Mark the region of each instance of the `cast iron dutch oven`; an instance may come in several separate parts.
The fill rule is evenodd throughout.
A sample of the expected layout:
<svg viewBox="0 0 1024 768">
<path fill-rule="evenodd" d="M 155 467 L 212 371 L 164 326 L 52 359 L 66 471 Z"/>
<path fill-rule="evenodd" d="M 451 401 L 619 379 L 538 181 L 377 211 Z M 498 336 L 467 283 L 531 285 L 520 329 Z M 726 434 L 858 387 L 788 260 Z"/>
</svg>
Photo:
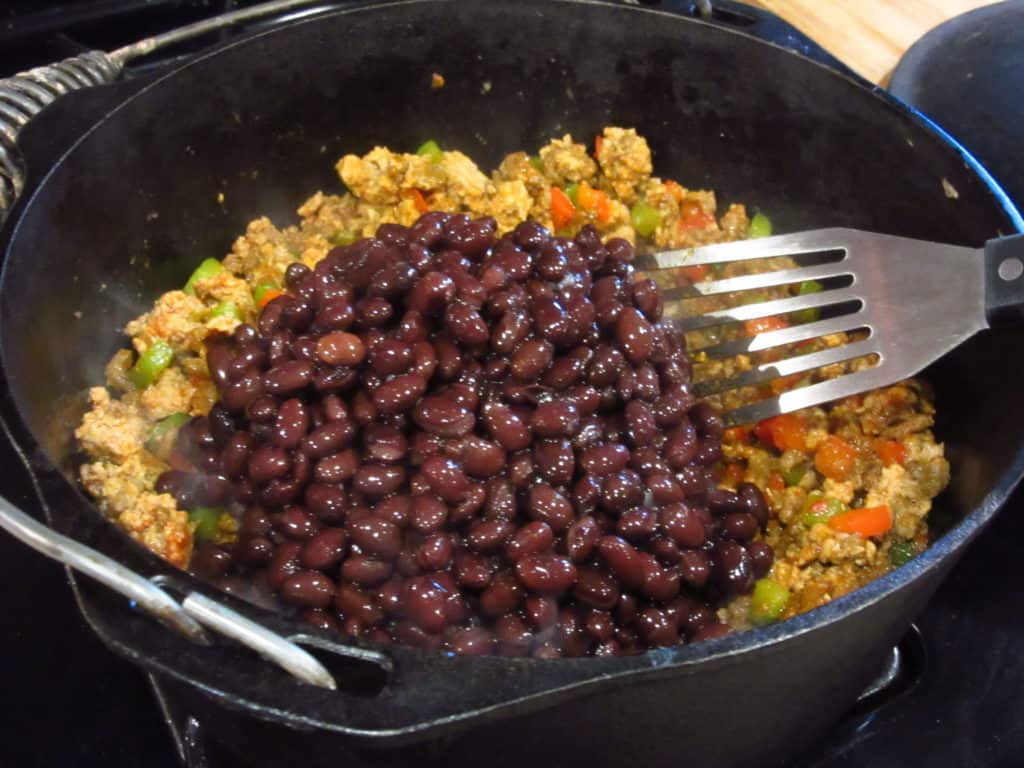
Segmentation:
<svg viewBox="0 0 1024 768">
<path fill-rule="evenodd" d="M 43 177 L 31 154 L 75 107 L 75 94 L 43 118 L 25 143 L 35 187 L 22 199 L 6 226 L 0 311 L 5 420 L 33 469 L 49 524 L 148 575 L 163 575 L 183 589 L 207 591 L 282 633 L 296 636 L 308 630 L 203 585 L 164 564 L 104 521 L 73 480 L 71 432 L 81 412 L 85 388 L 102 380 L 102 365 L 123 340 L 116 331 L 170 286 L 179 285 L 200 259 L 224 254 L 249 220 L 263 213 L 287 223 L 297 203 L 317 189 L 339 189 L 331 164 L 345 152 L 363 153 L 376 144 L 411 149 L 430 136 L 492 168 L 504 154 L 569 132 L 585 142 L 606 124 L 634 126 L 651 141 L 657 172 L 771 213 L 777 232 L 824 226 L 846 226 L 972 246 L 1021 228 L 1020 216 L 983 170 L 953 141 L 908 108 L 845 71 L 751 36 L 764 18 L 731 4 L 711 24 L 695 19 L 688 5 L 570 1 L 470 2 L 424 0 L 359 6 L 233 43 L 154 82 L 113 106 Z M 113 649 L 171 682 L 226 744 L 258 764 L 276 757 L 295 765 L 517 764 L 528 758 L 550 765 L 769 765 L 821 734 L 848 708 L 973 537 L 1000 507 L 1024 469 L 1024 398 L 1006 352 L 1022 344 L 1021 332 L 992 332 L 973 339 L 925 374 L 938 391 L 938 434 L 947 444 L 954 479 L 935 507 L 938 540 L 924 555 L 863 589 L 788 622 L 718 640 L 623 658 L 556 660 L 448 657 L 388 648 L 392 669 L 367 669 L 328 652 L 335 640 L 321 636 L 322 656 L 345 690 L 312 689 L 229 642 L 196 647 L 88 580 L 75 581 L 81 607 L 95 630 Z M 428 88 L 434 71 L 445 74 L 444 89 Z M 956 311 L 957 285 L 949 285 L 950 311 Z"/>
</svg>

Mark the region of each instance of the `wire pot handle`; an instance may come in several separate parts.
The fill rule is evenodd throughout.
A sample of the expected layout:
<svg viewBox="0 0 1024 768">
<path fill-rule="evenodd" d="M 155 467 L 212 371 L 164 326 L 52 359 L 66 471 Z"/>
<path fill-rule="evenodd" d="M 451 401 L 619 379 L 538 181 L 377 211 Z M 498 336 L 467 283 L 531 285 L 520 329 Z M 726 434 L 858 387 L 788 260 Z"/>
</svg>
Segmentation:
<svg viewBox="0 0 1024 768">
<path fill-rule="evenodd" d="M 73 91 L 111 83 L 119 77 L 128 62 L 172 45 L 226 28 L 242 22 L 268 15 L 296 9 L 303 9 L 291 18 L 299 18 L 330 10 L 338 4 L 317 0 L 273 0 L 196 22 L 131 44 L 110 52 L 95 50 L 55 63 L 38 67 L 0 80 L 0 223 L 1 225 L 24 188 L 26 177 L 25 163 L 17 144 L 19 134 L 32 119 L 62 96 Z"/>
<path fill-rule="evenodd" d="M 296 644 L 226 606 L 197 592 L 190 592 L 180 604 L 158 585 L 107 556 L 57 532 L 32 517 L 4 498 L 0 496 L 0 527 L 25 544 L 50 558 L 89 576 L 126 597 L 163 624 L 176 630 L 192 641 L 203 644 L 211 643 L 204 626 L 255 651 L 305 683 L 330 690 L 337 690 L 335 679 L 317 659 Z"/>
</svg>

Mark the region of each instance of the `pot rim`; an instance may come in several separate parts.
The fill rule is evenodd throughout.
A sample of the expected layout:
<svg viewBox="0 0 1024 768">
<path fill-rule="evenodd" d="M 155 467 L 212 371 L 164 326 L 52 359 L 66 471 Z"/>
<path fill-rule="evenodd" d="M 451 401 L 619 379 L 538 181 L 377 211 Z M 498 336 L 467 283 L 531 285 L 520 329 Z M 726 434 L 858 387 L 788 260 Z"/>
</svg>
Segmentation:
<svg viewBox="0 0 1024 768">
<path fill-rule="evenodd" d="M 290 710 L 262 705 L 241 694 L 194 679 L 106 634 L 93 620 L 88 623 L 106 643 L 137 662 L 194 685 L 213 696 L 290 723 L 382 738 L 432 729 L 443 723 L 472 719 L 484 713 L 561 692 L 655 672 L 721 662 L 803 635 L 865 610 L 942 565 L 963 549 L 988 523 L 1024 475 L 1024 446 L 1020 447 L 1011 465 L 997 477 L 981 503 L 913 560 L 845 596 L 783 622 L 738 633 L 715 640 L 652 650 L 640 655 L 605 659 L 528 659 L 530 665 L 576 665 L 587 669 L 575 682 L 448 717 L 390 730 L 353 728 L 300 715 Z M 75 497 L 147 558 L 154 572 L 169 573 L 193 589 L 264 618 L 276 615 L 241 601 L 160 560 L 103 516 L 77 483 L 70 481 L 38 444 L 6 384 L 6 357 L 0 348 L 0 381 L 3 393 L 0 405 L 0 424 L 28 469 L 44 512 L 51 520 L 50 504 L 41 486 L 54 481 Z M 748 45 L 766 45 L 795 56 L 869 93 L 884 108 L 894 110 L 957 152 L 1018 231 L 1024 232 L 1024 218 L 989 172 L 957 141 L 932 120 L 883 89 L 850 72 L 842 72 L 800 52 L 733 27 L 726 27 L 668 10 L 626 5 L 612 0 L 554 0 L 562 5 L 599 6 L 663 16 L 710 28 L 714 34 L 737 35 Z M 198 55 L 119 102 L 66 149 L 13 213 L 0 235 L 5 253 L 17 239 L 24 214 L 44 193 L 54 173 L 80 144 L 143 94 L 169 80 L 182 71 L 235 48 L 296 27 L 320 23 L 327 18 L 414 4 L 451 3 L 457 0 L 388 0 L 362 3 L 233 40 Z M 503 656 L 453 659 L 458 668 L 471 669 L 483 665 L 506 665 L 511 660 Z M 70 577 L 79 609 L 89 618 L 74 576 Z M 295 635 L 313 634 L 294 621 Z M 394 656 L 396 649 L 364 645 Z M 0 282 L 1 291 L 7 274 L 6 259 Z"/>
</svg>

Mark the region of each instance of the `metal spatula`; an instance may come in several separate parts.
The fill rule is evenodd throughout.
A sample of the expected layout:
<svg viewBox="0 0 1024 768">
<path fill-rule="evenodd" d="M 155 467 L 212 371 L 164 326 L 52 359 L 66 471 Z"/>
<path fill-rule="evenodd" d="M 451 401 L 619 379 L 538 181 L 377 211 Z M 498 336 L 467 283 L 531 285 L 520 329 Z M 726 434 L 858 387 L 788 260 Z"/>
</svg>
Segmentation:
<svg viewBox="0 0 1024 768">
<path fill-rule="evenodd" d="M 711 361 L 780 347 L 781 357 L 727 377 L 696 380 L 693 392 L 702 396 L 753 386 L 871 355 L 876 364 L 734 408 L 723 415 L 728 425 L 745 424 L 889 385 L 910 377 L 982 329 L 1024 321 L 1024 234 L 992 239 L 980 250 L 847 229 L 834 228 L 660 253 L 638 260 L 637 270 L 651 272 L 789 256 L 800 266 L 695 283 L 688 289 L 667 292 L 666 318 L 677 298 L 728 295 L 736 306 L 668 319 L 675 327 L 684 332 L 727 324 L 816 311 L 809 321 L 713 344 L 699 351 Z M 737 305 L 748 292 L 799 284 L 813 281 L 817 292 Z M 794 354 L 794 344 L 837 333 L 856 331 L 849 343 L 806 354 Z"/>
</svg>

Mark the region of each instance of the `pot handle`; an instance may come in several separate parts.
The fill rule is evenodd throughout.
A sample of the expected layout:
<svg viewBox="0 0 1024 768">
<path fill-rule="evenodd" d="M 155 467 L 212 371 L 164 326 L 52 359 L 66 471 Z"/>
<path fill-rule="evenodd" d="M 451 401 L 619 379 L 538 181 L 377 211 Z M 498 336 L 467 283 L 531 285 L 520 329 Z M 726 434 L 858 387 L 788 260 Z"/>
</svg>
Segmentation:
<svg viewBox="0 0 1024 768">
<path fill-rule="evenodd" d="M 128 62 L 174 44 L 210 33 L 254 18 L 313 5 L 302 16 L 325 12 L 338 4 L 314 0 L 271 0 L 254 6 L 219 15 L 142 40 L 108 53 L 95 50 L 55 63 L 31 69 L 0 81 L 0 224 L 2 224 L 23 190 L 26 182 L 26 164 L 18 146 L 18 136 L 28 123 L 53 102 L 70 92 L 114 82 L 121 74 Z"/>
<path fill-rule="evenodd" d="M 336 691 L 336 681 L 317 659 L 294 643 L 228 607 L 197 592 L 190 592 L 180 604 L 158 585 L 103 554 L 57 532 L 36 520 L 0 496 L 0 527 L 30 547 L 47 556 L 93 578 L 123 595 L 162 623 L 178 631 L 194 642 L 205 644 L 209 643 L 204 627 L 211 629 L 255 651 L 306 683 Z"/>
<path fill-rule="evenodd" d="M 705 23 L 733 30 L 788 49 L 862 83 L 868 83 L 865 79 L 797 28 L 773 13 L 741 2 L 730 0 L 674 0 L 668 3 L 658 5 L 660 9 L 697 18 Z M 623 0 L 627 3 L 645 5 L 644 0 Z"/>
</svg>

